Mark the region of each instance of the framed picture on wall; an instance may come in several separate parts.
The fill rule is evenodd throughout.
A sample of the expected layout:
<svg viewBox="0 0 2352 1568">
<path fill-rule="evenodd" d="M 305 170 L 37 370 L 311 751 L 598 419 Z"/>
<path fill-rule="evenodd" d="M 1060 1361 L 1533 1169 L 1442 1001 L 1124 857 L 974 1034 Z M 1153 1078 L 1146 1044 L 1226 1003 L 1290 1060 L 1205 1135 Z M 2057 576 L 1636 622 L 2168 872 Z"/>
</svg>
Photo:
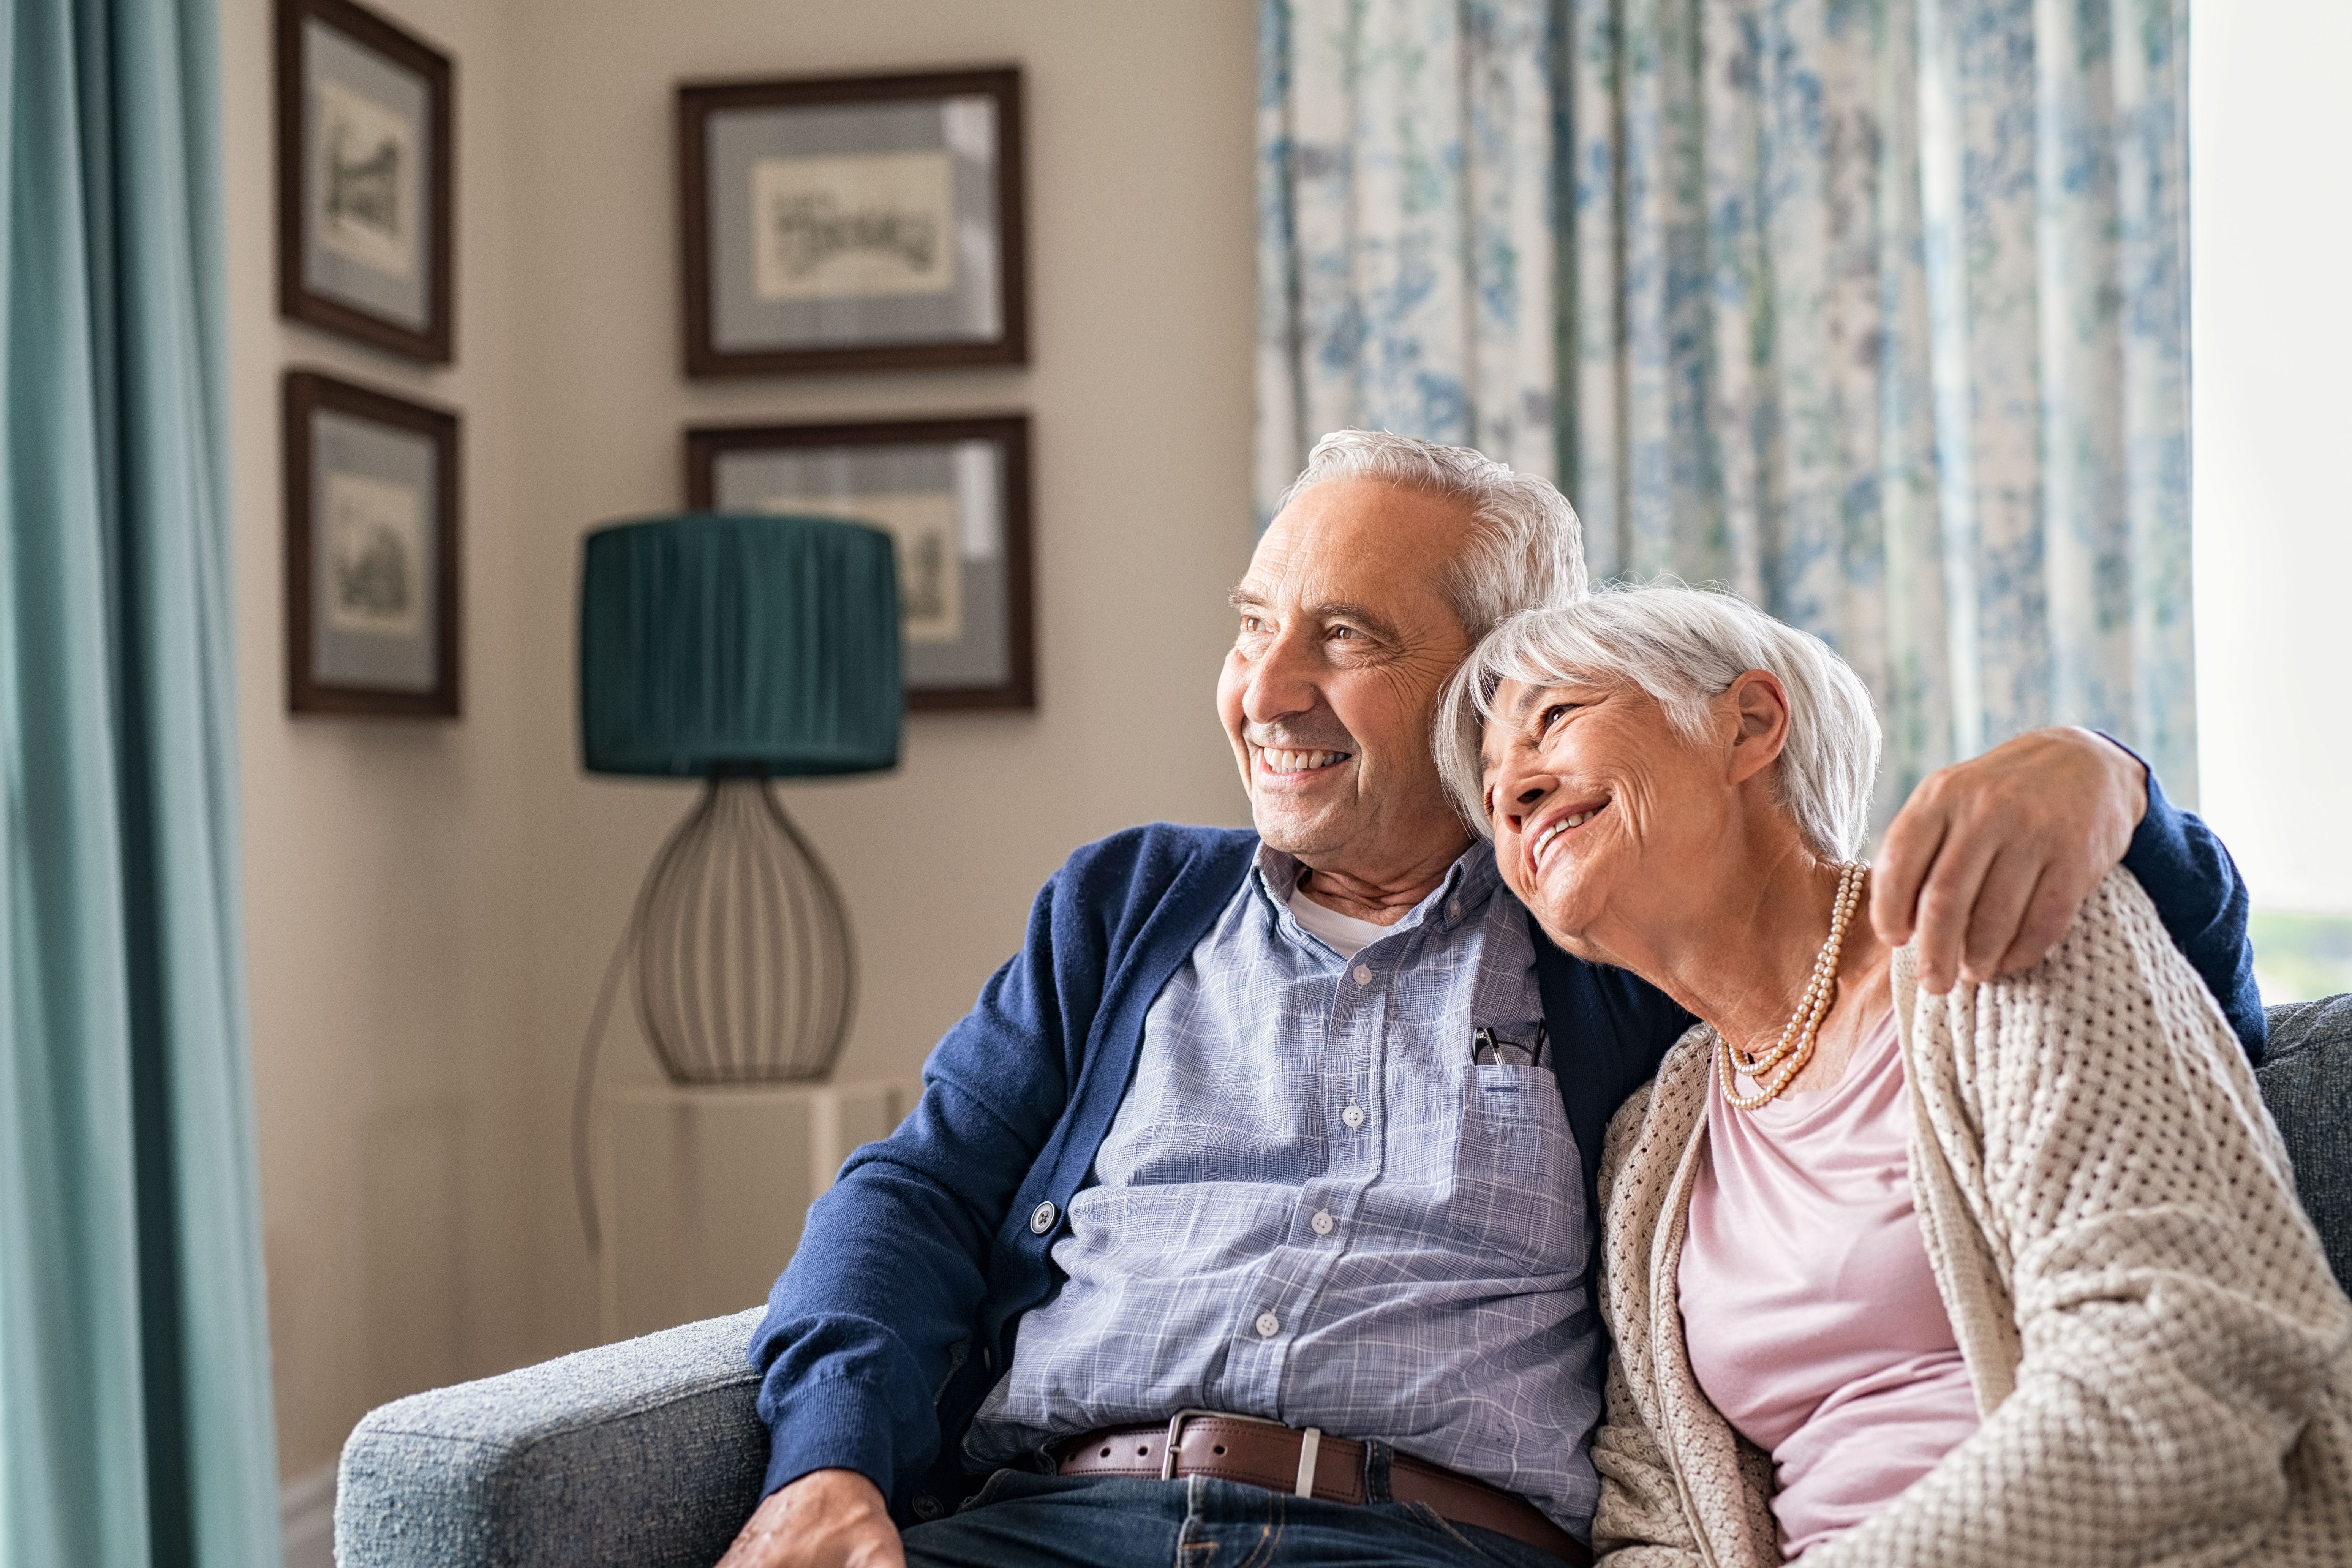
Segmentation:
<svg viewBox="0 0 2352 1568">
<path fill-rule="evenodd" d="M 282 315 L 427 363 L 447 363 L 453 358 L 453 64 L 448 58 L 352 0 L 276 0 L 279 306 Z"/>
<path fill-rule="evenodd" d="M 310 372 L 291 371 L 283 384 L 289 706 L 291 712 L 453 719 L 460 713 L 460 432 L 457 416 Z"/>
<path fill-rule="evenodd" d="M 898 561 L 907 705 L 911 710 L 1027 710 L 1035 708 L 1031 552 L 1029 420 L 1024 414 L 858 423 L 698 427 L 685 433 L 688 505 L 699 510 L 793 512 L 851 518 L 892 534 Z"/>
<path fill-rule="evenodd" d="M 686 371 L 691 377 L 1025 363 L 1026 350 L 1020 71 L 1011 67 L 898 75 L 682 84 L 677 97 Z"/>
</svg>

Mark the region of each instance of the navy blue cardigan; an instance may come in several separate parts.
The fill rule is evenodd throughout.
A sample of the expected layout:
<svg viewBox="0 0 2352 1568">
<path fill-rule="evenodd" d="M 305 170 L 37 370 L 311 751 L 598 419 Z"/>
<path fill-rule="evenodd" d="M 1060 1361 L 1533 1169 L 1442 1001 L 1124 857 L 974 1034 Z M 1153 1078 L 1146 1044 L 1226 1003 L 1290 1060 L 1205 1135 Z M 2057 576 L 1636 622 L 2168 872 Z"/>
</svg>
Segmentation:
<svg viewBox="0 0 2352 1568">
<path fill-rule="evenodd" d="M 822 1467 L 856 1468 L 876 1481 L 902 1525 L 951 1510 L 965 1489 L 960 1447 L 974 1411 L 1010 1357 L 1020 1316 L 1048 1300 L 1060 1281 L 1049 1255 L 1071 1197 L 1085 1184 L 1132 1075 L 1147 1009 L 1234 894 L 1257 847 L 1252 832 L 1158 825 L 1122 833 L 1076 851 L 1035 899 L 1023 951 L 988 981 L 973 1011 L 949 1031 L 925 1068 L 926 1090 L 908 1121 L 889 1139 L 859 1150 L 810 1211 L 798 1252 L 776 1285 L 750 1355 L 764 1374 L 758 1405 L 772 1437 L 766 1491 Z M 1563 1102 L 1583 1159 L 1589 1212 L 1606 1121 L 1692 1021 L 1663 994 L 1622 971 L 1583 963 L 1536 934 L 1539 975 Z M 2200 821 L 2171 807 L 2151 781 L 2150 808 L 2126 860 L 2259 1061 L 2263 1020 L 2245 940 L 2246 897 L 2227 852 Z"/>
</svg>

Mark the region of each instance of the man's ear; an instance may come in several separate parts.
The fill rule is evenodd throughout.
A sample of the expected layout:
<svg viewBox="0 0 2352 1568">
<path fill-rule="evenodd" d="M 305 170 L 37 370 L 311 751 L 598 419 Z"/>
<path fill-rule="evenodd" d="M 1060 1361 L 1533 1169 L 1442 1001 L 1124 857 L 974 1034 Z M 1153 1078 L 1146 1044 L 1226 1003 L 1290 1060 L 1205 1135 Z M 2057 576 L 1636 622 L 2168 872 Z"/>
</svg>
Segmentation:
<svg viewBox="0 0 2352 1568">
<path fill-rule="evenodd" d="M 1732 741 L 1730 782 L 1737 784 L 1757 775 L 1777 760 L 1785 746 L 1789 731 L 1790 714 L 1786 692 L 1777 677 L 1767 670 L 1750 669 L 1737 677 L 1722 700 L 1738 723 Z"/>
</svg>

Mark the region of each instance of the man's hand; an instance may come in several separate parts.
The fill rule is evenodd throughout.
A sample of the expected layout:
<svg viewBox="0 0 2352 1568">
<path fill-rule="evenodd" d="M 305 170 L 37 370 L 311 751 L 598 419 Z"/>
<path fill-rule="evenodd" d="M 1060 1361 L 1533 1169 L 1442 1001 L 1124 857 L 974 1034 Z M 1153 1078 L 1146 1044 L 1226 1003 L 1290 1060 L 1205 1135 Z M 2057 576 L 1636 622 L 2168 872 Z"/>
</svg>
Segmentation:
<svg viewBox="0 0 2352 1568">
<path fill-rule="evenodd" d="M 1873 884 L 1870 914 L 1878 935 L 1893 946 L 1918 938 L 1920 982 L 1931 993 L 1945 994 L 1958 979 L 1979 982 L 2031 967 L 2051 952 L 2092 889 L 2122 858 L 2147 807 L 2147 770 L 2129 752 L 2086 730 L 2053 727 L 2023 734 L 1971 761 L 1947 767 L 1923 781 L 1886 832 Z"/>
<path fill-rule="evenodd" d="M 881 1492 L 865 1475 L 848 1469 L 824 1469 L 810 1473 L 771 1494 L 749 1520 L 717 1568 L 906 1568 L 903 1548 Z"/>
</svg>

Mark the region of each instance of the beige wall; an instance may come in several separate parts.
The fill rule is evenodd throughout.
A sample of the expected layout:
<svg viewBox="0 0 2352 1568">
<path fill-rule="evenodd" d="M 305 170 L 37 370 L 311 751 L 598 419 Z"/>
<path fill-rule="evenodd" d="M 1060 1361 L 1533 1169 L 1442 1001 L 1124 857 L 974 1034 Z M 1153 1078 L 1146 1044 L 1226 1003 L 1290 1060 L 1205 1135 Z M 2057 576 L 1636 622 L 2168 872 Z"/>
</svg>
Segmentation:
<svg viewBox="0 0 2352 1568">
<path fill-rule="evenodd" d="M 564 1138 L 572 1062 L 602 967 L 646 863 L 691 795 L 686 787 L 584 778 L 575 764 L 571 658 L 578 538 L 598 521 L 679 504 L 679 431 L 688 422 L 1025 408 L 1034 418 L 1041 706 L 1034 716 L 915 716 L 896 774 L 784 789 L 786 803 L 845 883 L 861 949 L 862 1006 L 840 1074 L 850 1079 L 911 1068 L 1015 943 L 1034 889 L 1075 844 L 1139 819 L 1245 820 L 1209 699 L 1229 619 L 1221 599 L 1249 549 L 1253 26 L 1248 0 L 1175 6 L 1087 5 L 1070 0 L 867 0 L 855 6 L 755 0 L 388 0 L 383 7 L 459 57 L 462 217 L 458 366 L 429 374 L 276 321 L 270 276 L 266 0 L 225 0 L 249 943 L 284 1468 L 320 1463 L 366 1405 L 396 1392 L 576 1347 L 595 1333 L 591 1275 L 572 1216 Z M 669 107 L 679 78 L 878 69 L 1000 60 L 1024 67 L 1030 148 L 1033 365 L 1010 371 L 689 384 L 679 375 Z M 283 714 L 275 375 L 296 359 L 464 409 L 468 455 L 467 717 L 446 728 L 289 720 Z M 652 1076 L 623 1020 L 609 1073 Z"/>
<path fill-rule="evenodd" d="M 509 163 L 497 106 L 513 89 L 501 11 L 465 0 L 404 0 L 396 9 L 410 26 L 458 56 L 460 356 L 455 368 L 432 371 L 278 320 L 275 305 L 270 7 L 267 0 L 223 0 L 222 51 L 247 952 L 281 1465 L 295 1475 L 331 1458 L 354 1416 L 383 1398 L 509 1362 L 523 1352 L 533 1215 L 516 1198 L 532 1181 L 516 1111 L 532 1049 L 520 972 L 528 961 L 522 645 L 517 613 L 524 554 L 509 520 L 521 488 L 515 435 Z M 464 721 L 425 725 L 288 717 L 285 697 L 278 377 L 285 364 L 307 366 L 464 412 L 467 670 Z"/>
<path fill-rule="evenodd" d="M 841 1076 L 911 1068 L 1018 942 L 1030 897 L 1074 845 L 1139 819 L 1237 820 L 1246 809 L 1213 720 L 1213 669 L 1230 630 L 1222 595 L 1246 563 L 1250 499 L 1254 48 L 1250 5 L 1087 5 L 1063 0 L 779 5 L 772 0 L 714 0 L 653 12 L 629 0 L 516 0 L 514 45 L 533 69 L 516 122 L 517 226 L 530 239 L 516 318 L 528 391 L 523 410 L 528 573 L 549 586 L 525 606 L 526 755 L 535 811 L 530 886 L 539 1105 L 557 1110 L 592 991 L 639 876 L 691 794 L 682 786 L 584 779 L 577 771 L 570 711 L 571 590 L 583 529 L 619 515 L 680 505 L 680 429 L 689 422 L 1025 407 L 1034 418 L 1041 706 L 1035 716 L 918 716 L 908 722 L 902 769 L 889 777 L 785 787 L 784 800 L 844 881 L 862 958 L 861 1004 Z M 1033 366 L 1021 371 L 690 384 L 678 375 L 670 115 L 677 79 L 873 69 L 1004 59 L 1023 63 L 1030 152 Z M 573 1228 L 542 1225 L 548 1342 L 573 1342 L 592 1331 L 587 1268 Z M 541 1162 L 541 1210 L 569 1211 L 560 1163 Z M 623 1052 L 615 1070 L 649 1073 L 641 1052 Z"/>
</svg>

